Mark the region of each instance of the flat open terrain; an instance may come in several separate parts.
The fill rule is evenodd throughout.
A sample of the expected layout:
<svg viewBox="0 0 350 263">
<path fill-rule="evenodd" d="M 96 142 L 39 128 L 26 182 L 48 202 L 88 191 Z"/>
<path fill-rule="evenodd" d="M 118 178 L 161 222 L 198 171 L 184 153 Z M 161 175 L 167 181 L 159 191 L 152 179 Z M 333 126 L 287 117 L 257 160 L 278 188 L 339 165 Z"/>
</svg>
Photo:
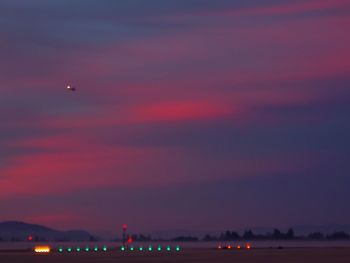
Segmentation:
<svg viewBox="0 0 350 263">
<path fill-rule="evenodd" d="M 194 262 L 213 262 L 258 263 L 292 263 L 314 263 L 350 263 L 350 248 L 290 248 L 288 249 L 257 249 L 237 251 L 202 249 L 186 249 L 180 252 L 162 252 L 158 253 L 154 252 L 150 253 L 146 252 L 124 252 L 116 251 L 92 253 L 74 253 L 70 254 L 66 253 L 61 254 L 57 253 L 53 253 L 46 255 L 40 255 L 29 252 L 0 252 L 0 263 L 47 263 L 45 262 L 56 263 L 114 262 L 126 263 L 129 262 Z"/>
</svg>

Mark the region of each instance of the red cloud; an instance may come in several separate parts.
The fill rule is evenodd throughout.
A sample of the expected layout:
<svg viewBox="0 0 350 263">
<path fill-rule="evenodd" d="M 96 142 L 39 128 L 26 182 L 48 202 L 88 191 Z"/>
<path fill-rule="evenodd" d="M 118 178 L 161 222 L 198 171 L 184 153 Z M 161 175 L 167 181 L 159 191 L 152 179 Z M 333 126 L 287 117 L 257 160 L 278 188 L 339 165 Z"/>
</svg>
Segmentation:
<svg viewBox="0 0 350 263">
<path fill-rule="evenodd" d="M 136 184 L 145 183 L 145 180 L 139 179 L 139 171 L 135 164 L 136 162 L 141 168 L 158 158 L 154 157 L 160 154 L 161 150 L 153 148 L 116 147 L 99 144 L 85 138 L 79 138 L 79 136 L 69 137 L 58 137 L 40 139 L 21 143 L 16 143 L 17 148 L 20 144 L 24 147 L 33 146 L 60 150 L 47 153 L 27 154 L 18 155 L 12 158 L 10 163 L 7 167 L 0 169 L 0 171 L 3 176 L 0 180 L 1 189 L 0 196 L 30 194 L 60 193 L 70 191 L 76 189 L 84 189 L 92 187 L 113 185 Z"/>
<path fill-rule="evenodd" d="M 165 102 L 157 103 L 146 105 L 140 107 L 136 107 L 131 115 L 131 121 L 142 122 L 172 121 L 194 120 L 198 120 L 209 119 L 230 115 L 234 113 L 233 107 L 229 107 L 218 103 L 214 103 L 198 101 L 193 102 L 187 101 L 180 101 L 176 102 Z"/>
</svg>

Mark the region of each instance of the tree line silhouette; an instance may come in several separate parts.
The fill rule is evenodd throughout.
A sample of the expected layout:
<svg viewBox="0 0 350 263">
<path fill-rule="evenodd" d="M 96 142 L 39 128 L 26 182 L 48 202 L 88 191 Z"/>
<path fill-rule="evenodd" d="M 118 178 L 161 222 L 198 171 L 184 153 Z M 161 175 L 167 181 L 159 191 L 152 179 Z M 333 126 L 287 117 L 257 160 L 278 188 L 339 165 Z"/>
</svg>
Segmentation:
<svg viewBox="0 0 350 263">
<path fill-rule="evenodd" d="M 222 233 L 218 236 L 207 234 L 202 238 L 195 236 L 180 236 L 170 239 L 154 239 L 149 235 L 138 234 L 134 234 L 130 235 L 133 241 L 169 241 L 186 242 L 209 241 L 220 241 L 263 240 L 350 240 L 350 235 L 343 231 L 337 231 L 333 233 L 329 234 L 325 234 L 318 232 L 311 233 L 305 236 L 301 235 L 297 236 L 291 227 L 287 232 L 282 232 L 278 229 L 274 229 L 271 233 L 261 234 L 254 234 L 252 230 L 247 230 L 241 235 L 237 232 L 228 230 Z M 10 238 L 4 238 L 0 236 L 0 242 L 10 241 L 14 242 L 25 241 L 26 239 L 16 237 Z M 41 238 L 34 236 L 33 240 L 34 242 L 43 241 L 47 241 L 44 237 Z M 89 241 L 94 242 L 99 239 L 91 236 Z M 70 241 L 69 239 L 65 240 L 60 239 L 55 241 L 65 242 Z M 114 239 L 111 241 L 120 241 L 120 239 Z"/>
<path fill-rule="evenodd" d="M 350 240 L 350 235 L 347 233 L 342 231 L 338 231 L 331 234 L 326 235 L 320 232 L 311 233 L 305 236 L 301 235 L 297 236 L 292 228 L 290 228 L 284 233 L 278 229 L 274 229 L 272 233 L 260 234 L 254 234 L 252 230 L 247 230 L 241 235 L 237 232 L 228 230 L 218 236 L 212 236 L 214 235 L 207 234 L 201 239 L 197 237 L 193 236 L 180 236 L 171 240 L 178 241 L 228 241 L 251 240 Z"/>
</svg>

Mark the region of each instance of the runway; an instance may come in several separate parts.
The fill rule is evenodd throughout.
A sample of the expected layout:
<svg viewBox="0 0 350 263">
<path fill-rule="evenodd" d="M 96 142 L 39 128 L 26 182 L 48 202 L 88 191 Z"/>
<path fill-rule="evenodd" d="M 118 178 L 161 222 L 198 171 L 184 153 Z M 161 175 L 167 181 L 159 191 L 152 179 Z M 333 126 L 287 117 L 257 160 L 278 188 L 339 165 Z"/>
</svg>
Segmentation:
<svg viewBox="0 0 350 263">
<path fill-rule="evenodd" d="M 198 249 L 185 249 L 179 253 L 166 251 L 150 253 L 138 251 L 132 252 L 109 251 L 102 253 L 61 253 L 53 252 L 49 254 L 44 254 L 40 255 L 30 251 L 21 252 L 17 251 L 0 252 L 0 262 L 3 263 L 88 263 L 118 262 L 122 263 L 143 262 L 170 262 L 175 263 L 211 262 L 226 263 L 224 262 L 247 263 L 326 263 L 346 263 L 350 262 L 350 248 L 288 248 L 284 249 L 255 249 L 238 251 L 234 250 Z"/>
</svg>

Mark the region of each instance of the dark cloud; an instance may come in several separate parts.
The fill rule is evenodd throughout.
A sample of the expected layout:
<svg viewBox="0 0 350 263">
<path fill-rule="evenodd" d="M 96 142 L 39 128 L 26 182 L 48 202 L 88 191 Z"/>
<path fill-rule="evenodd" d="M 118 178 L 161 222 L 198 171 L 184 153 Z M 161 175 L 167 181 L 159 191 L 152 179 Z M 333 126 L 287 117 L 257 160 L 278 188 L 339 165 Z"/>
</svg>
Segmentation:
<svg viewBox="0 0 350 263">
<path fill-rule="evenodd" d="M 345 1 L 250 1 L 174 0 L 38 1 L 3 0 L 0 4 L 0 181 L 0 204 L 2 211 L 1 219 L 24 219 L 66 227 L 74 226 L 85 216 L 84 227 L 98 229 L 97 221 L 106 220 L 106 227 L 114 228 L 114 224 L 129 221 L 141 230 L 180 227 L 242 227 L 248 225 L 285 225 L 309 223 L 346 222 L 350 215 L 344 211 L 348 197 L 348 161 L 350 141 L 349 47 L 347 7 Z M 77 93 L 67 93 L 64 87 L 69 84 L 77 88 Z"/>
</svg>

